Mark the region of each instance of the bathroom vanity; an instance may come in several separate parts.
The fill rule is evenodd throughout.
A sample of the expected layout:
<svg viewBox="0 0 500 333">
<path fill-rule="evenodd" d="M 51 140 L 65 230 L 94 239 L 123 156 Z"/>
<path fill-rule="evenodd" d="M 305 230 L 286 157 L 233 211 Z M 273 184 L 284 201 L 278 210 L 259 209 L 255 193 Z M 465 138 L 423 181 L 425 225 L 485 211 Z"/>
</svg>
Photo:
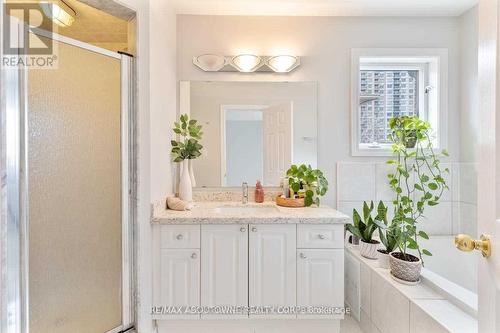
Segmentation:
<svg viewBox="0 0 500 333">
<path fill-rule="evenodd" d="M 182 212 L 167 210 L 160 206 L 153 210 L 153 304 L 152 315 L 161 331 L 190 332 L 276 332 L 283 330 L 290 332 L 302 332 L 314 326 L 316 332 L 337 332 L 344 313 L 344 224 L 349 221 L 349 217 L 331 208 L 290 208 L 278 207 L 272 201 L 261 204 L 243 204 L 235 202 L 197 202 L 192 210 Z"/>
</svg>

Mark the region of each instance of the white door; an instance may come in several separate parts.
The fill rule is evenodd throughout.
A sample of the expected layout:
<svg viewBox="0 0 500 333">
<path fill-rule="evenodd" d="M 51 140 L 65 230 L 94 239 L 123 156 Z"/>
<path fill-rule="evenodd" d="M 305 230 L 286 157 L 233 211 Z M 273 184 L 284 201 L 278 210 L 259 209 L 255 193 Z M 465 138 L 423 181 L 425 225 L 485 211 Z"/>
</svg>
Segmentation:
<svg viewBox="0 0 500 333">
<path fill-rule="evenodd" d="M 161 249 L 160 262 L 161 267 L 160 274 L 160 300 L 159 305 L 168 307 L 172 306 L 179 307 L 200 306 L 200 251 L 197 249 Z"/>
<path fill-rule="evenodd" d="M 292 162 L 293 156 L 293 102 L 271 106 L 263 110 L 263 118 L 264 166 L 263 178 L 265 186 L 277 186 Z"/>
<path fill-rule="evenodd" d="M 201 229 L 201 252 L 202 256 L 201 265 L 201 302 L 202 306 L 248 306 L 248 225 L 203 225 Z M 234 318 L 239 315 L 231 313 L 230 317 Z M 239 314 L 241 316 L 247 316 L 244 314 Z"/>
<path fill-rule="evenodd" d="M 478 59 L 479 103 L 478 158 L 478 233 L 490 235 L 492 244 L 492 250 L 491 257 L 479 259 L 478 280 L 478 308 L 479 332 L 500 332 L 500 327 L 500 188 L 500 163 L 498 159 L 500 155 L 500 107 L 498 103 L 500 95 L 498 78 L 500 74 L 500 55 L 498 49 L 500 39 L 499 28 L 499 6 L 498 1 L 480 0 L 479 7 L 479 50 Z"/>
<path fill-rule="evenodd" d="M 250 225 L 249 242 L 249 306 L 268 306 L 276 308 L 280 306 L 296 306 L 296 225 Z M 266 317 L 277 315 L 281 317 L 286 314 L 270 313 Z"/>
<path fill-rule="evenodd" d="M 342 249 L 331 249 L 327 250 L 321 249 L 301 249 L 297 251 L 298 255 L 297 266 L 297 306 L 323 307 L 328 311 L 335 307 L 339 308 L 343 307 L 344 301 L 344 288 L 343 273 L 344 257 Z M 331 317 L 333 314 L 338 316 L 337 312 L 332 314 L 318 315 L 318 317 Z M 310 317 L 314 314 L 304 314 Z M 339 317 L 343 317 L 341 311 Z"/>
</svg>

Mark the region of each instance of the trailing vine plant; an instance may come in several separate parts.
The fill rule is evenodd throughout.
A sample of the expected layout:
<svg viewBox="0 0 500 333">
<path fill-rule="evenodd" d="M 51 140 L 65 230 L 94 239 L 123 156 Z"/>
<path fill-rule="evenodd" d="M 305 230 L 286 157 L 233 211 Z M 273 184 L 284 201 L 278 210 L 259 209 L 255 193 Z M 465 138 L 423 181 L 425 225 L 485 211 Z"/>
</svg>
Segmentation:
<svg viewBox="0 0 500 333">
<path fill-rule="evenodd" d="M 394 172 L 388 174 L 389 184 L 396 194 L 394 202 L 394 221 L 399 226 L 400 230 L 398 247 L 405 260 L 411 260 L 408 255 L 409 250 L 416 250 L 420 259 L 424 264 L 422 255 L 432 256 L 430 252 L 419 245 L 419 237 L 425 239 L 429 238 L 426 232 L 420 229 L 418 223 L 424 217 L 424 213 L 427 207 L 438 205 L 444 191 L 449 189 L 443 175 L 449 172 L 448 168 L 441 169 L 440 158 L 449 156 L 446 150 L 436 153 L 433 148 L 431 135 L 432 131 L 430 124 L 417 117 L 406 116 L 390 119 L 390 125 L 391 133 L 389 137 L 392 142 L 392 151 L 396 157 L 386 163 L 394 166 Z"/>
</svg>

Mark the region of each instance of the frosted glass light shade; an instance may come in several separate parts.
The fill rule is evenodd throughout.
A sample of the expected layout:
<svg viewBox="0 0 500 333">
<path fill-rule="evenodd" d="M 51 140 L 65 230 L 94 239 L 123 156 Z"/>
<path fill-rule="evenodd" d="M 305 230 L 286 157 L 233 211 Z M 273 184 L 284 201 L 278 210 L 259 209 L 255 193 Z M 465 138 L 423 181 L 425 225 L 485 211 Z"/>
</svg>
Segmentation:
<svg viewBox="0 0 500 333">
<path fill-rule="evenodd" d="M 253 72 L 259 68 L 262 64 L 262 58 L 256 55 L 246 54 L 241 54 L 243 55 L 238 55 L 232 58 L 232 63 L 236 69 L 240 71 L 241 72 Z"/>
<path fill-rule="evenodd" d="M 212 54 L 205 54 L 193 58 L 193 63 L 200 68 L 205 71 L 218 71 L 223 68 L 226 64 L 226 59 L 224 56 Z"/>
<path fill-rule="evenodd" d="M 300 62 L 298 57 L 290 55 L 277 55 L 279 56 L 274 56 L 270 57 L 267 61 L 267 65 L 274 71 L 280 73 L 284 73 L 289 72 L 298 66 Z"/>
<path fill-rule="evenodd" d="M 61 1 L 45 2 L 46 1 L 39 3 L 45 15 L 58 25 L 62 27 L 67 27 L 72 25 L 75 19 L 76 13 L 72 8 L 68 6 L 65 2 Z"/>
</svg>

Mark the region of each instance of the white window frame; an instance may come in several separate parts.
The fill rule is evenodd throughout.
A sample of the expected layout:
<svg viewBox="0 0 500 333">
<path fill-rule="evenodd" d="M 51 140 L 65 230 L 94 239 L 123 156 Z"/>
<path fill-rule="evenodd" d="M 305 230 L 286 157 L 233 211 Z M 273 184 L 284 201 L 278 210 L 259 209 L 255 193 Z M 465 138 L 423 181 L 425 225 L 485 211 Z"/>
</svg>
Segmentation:
<svg viewBox="0 0 500 333">
<path fill-rule="evenodd" d="M 359 106 L 360 92 L 360 78 L 359 71 L 363 69 L 400 69 L 419 70 L 419 116 L 430 123 L 436 134 L 433 143 L 435 148 L 444 150 L 447 146 L 447 140 L 448 76 L 448 50 L 443 48 L 415 48 L 385 49 L 378 48 L 364 49 L 351 49 L 351 156 L 392 156 L 390 144 L 382 144 L 376 145 L 360 143 L 360 110 Z M 428 93 L 422 94 L 427 86 L 432 87 Z"/>
</svg>

